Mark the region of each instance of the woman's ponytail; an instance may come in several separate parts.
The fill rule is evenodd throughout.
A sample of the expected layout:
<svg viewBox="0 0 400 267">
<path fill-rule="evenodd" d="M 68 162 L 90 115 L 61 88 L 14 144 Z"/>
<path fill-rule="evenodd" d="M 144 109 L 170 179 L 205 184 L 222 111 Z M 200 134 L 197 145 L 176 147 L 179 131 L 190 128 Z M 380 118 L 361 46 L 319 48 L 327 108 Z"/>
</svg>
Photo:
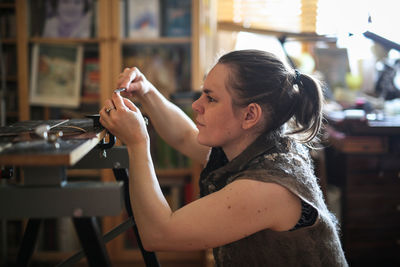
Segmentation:
<svg viewBox="0 0 400 267">
<path fill-rule="evenodd" d="M 297 86 L 297 104 L 293 113 L 293 117 L 291 123 L 292 131 L 288 134 L 296 134 L 301 142 L 307 143 L 313 140 L 318 134 L 322 124 L 323 114 L 322 116 L 323 96 L 321 87 L 318 81 L 306 74 L 301 74 L 296 69 L 293 80 L 293 86 Z"/>
</svg>

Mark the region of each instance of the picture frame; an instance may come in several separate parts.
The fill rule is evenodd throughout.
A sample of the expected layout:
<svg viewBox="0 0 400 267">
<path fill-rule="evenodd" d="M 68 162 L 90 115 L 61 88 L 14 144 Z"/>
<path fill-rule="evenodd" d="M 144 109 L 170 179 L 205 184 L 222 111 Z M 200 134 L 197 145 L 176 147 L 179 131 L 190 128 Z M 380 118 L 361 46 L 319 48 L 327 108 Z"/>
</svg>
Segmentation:
<svg viewBox="0 0 400 267">
<path fill-rule="evenodd" d="M 75 108 L 79 106 L 80 102 L 80 96 L 82 69 L 83 45 L 67 45 L 45 44 L 34 44 L 32 50 L 31 82 L 30 101 L 31 105 L 39 105 L 57 107 L 68 107 Z"/>
<path fill-rule="evenodd" d="M 128 27 L 127 31 L 129 38 L 155 38 L 160 36 L 160 4 L 159 0 L 128 0 L 127 5 L 127 11 Z"/>
<path fill-rule="evenodd" d="M 96 36 L 96 28 L 95 30 L 97 12 L 96 5 L 97 1 L 89 0 L 63 1 L 53 0 L 37 0 L 33 1 L 29 1 L 30 27 L 30 33 L 32 37 L 59 38 L 90 38 Z"/>
<path fill-rule="evenodd" d="M 93 22 L 92 18 L 93 14 L 91 0 L 78 0 L 66 2 L 67 1 L 51 1 L 47 0 L 46 13 L 46 17 L 43 30 L 43 37 L 52 37 L 57 38 L 61 37 L 66 38 L 87 38 L 91 37 L 91 27 Z"/>
<path fill-rule="evenodd" d="M 191 15 L 192 1 L 182 0 L 166 0 L 162 2 L 163 4 L 163 35 L 171 37 L 187 37 L 191 36 Z"/>
</svg>

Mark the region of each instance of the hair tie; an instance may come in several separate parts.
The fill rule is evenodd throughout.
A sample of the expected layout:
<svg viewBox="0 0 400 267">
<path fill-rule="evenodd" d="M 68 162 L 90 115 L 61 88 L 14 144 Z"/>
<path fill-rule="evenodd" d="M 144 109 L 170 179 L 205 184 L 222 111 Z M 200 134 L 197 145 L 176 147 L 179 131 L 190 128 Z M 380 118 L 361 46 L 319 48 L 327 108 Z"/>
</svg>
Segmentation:
<svg viewBox="0 0 400 267">
<path fill-rule="evenodd" d="M 301 75 L 301 74 L 296 68 L 295 71 L 295 76 L 293 85 L 294 84 L 300 85 L 301 81 L 300 77 Z"/>
</svg>

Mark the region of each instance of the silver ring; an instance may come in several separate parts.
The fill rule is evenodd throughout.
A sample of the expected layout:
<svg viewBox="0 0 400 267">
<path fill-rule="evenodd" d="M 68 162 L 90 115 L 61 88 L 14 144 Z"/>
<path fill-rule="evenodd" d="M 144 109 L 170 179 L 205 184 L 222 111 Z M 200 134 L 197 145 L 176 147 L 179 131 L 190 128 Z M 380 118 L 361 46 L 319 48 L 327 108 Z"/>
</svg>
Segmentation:
<svg viewBox="0 0 400 267">
<path fill-rule="evenodd" d="M 111 107 L 113 108 L 108 108 L 104 111 L 106 111 L 106 113 L 110 113 L 111 110 L 115 109 L 115 107 Z"/>
</svg>

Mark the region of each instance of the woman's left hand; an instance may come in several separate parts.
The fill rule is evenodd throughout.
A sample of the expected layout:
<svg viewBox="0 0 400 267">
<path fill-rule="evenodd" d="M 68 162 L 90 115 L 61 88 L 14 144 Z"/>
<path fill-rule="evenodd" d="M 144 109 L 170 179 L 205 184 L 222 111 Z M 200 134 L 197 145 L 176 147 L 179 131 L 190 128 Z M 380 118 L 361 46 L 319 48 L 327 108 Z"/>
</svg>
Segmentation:
<svg viewBox="0 0 400 267">
<path fill-rule="evenodd" d="M 122 141 L 126 146 L 132 146 L 140 144 L 144 144 L 148 145 L 149 139 L 145 121 L 139 109 L 128 99 L 124 98 L 118 93 L 113 93 L 112 98 L 106 100 L 105 105 L 100 111 L 100 123 L 111 133 Z"/>
</svg>

